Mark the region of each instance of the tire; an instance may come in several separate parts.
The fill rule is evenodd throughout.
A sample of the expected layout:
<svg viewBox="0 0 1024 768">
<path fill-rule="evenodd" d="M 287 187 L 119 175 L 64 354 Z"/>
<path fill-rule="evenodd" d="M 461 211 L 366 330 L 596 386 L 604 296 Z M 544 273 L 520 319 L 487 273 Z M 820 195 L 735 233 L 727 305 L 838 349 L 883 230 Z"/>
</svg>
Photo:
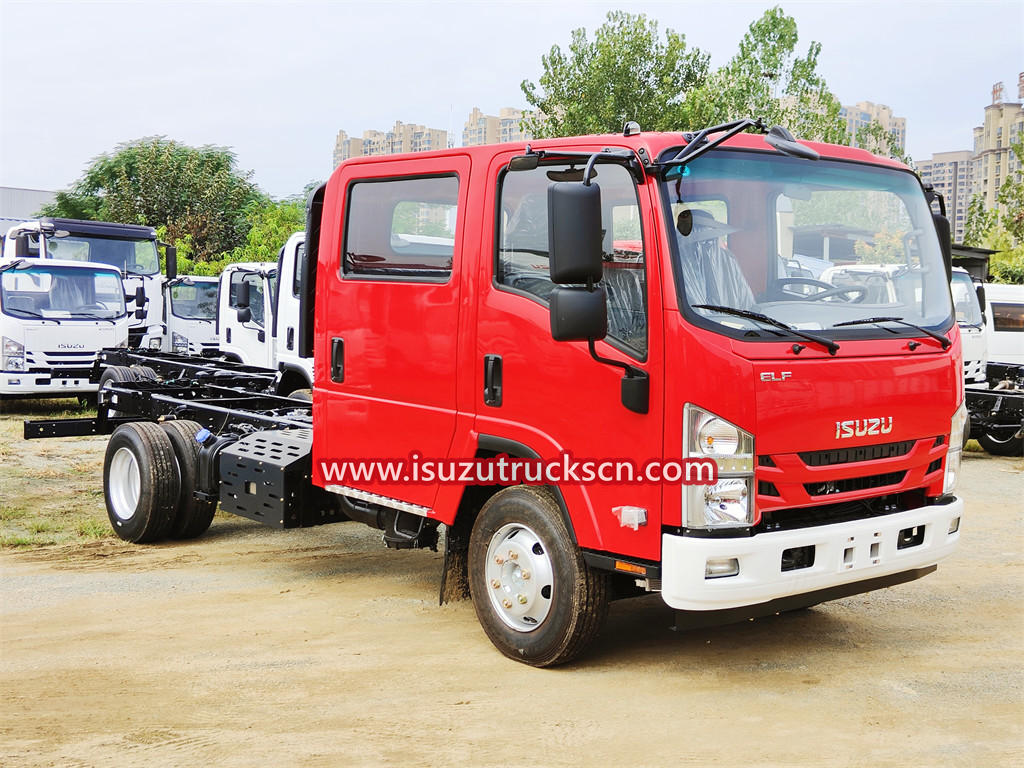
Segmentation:
<svg viewBox="0 0 1024 768">
<path fill-rule="evenodd" d="M 303 388 L 292 391 L 288 396 L 289 398 L 301 400 L 308 402 L 312 402 L 313 397 L 312 394 L 312 390 L 308 388 Z"/>
<path fill-rule="evenodd" d="M 197 499 L 193 493 L 198 486 L 200 445 L 195 440 L 196 434 L 202 429 L 201 425 L 193 421 L 175 420 L 159 424 L 171 442 L 177 464 L 179 479 L 179 489 L 174 520 L 169 532 L 170 537 L 176 539 L 191 539 L 200 536 L 209 528 L 216 510 L 216 502 Z"/>
<path fill-rule="evenodd" d="M 1014 436 L 1017 432 L 1012 432 L 1010 427 L 998 434 L 988 431 L 979 433 L 975 438 L 984 449 L 989 453 L 996 456 L 1017 457 L 1024 455 L 1024 438 Z"/>
<path fill-rule="evenodd" d="M 599 633 L 608 611 L 608 576 L 588 567 L 570 536 L 553 495 L 548 489 L 519 486 L 500 490 L 485 503 L 474 524 L 469 543 L 469 586 L 477 617 L 490 640 L 506 656 L 538 668 L 566 663 L 582 653 Z"/>
<path fill-rule="evenodd" d="M 121 539 L 136 543 L 156 542 L 164 538 L 173 526 L 180 485 L 173 447 L 165 431 L 153 422 L 134 422 L 118 426 L 107 445 L 104 463 L 104 493 L 108 516 L 114 531 Z"/>
<path fill-rule="evenodd" d="M 97 399 L 106 385 L 110 383 L 119 383 L 130 382 L 138 380 L 133 369 L 125 366 L 109 366 L 103 370 L 98 383 Z M 116 418 L 123 415 L 122 413 L 112 409 L 108 409 L 107 413 L 108 417 Z"/>
<path fill-rule="evenodd" d="M 144 380 L 157 381 L 160 379 L 154 369 L 148 366 L 134 365 L 130 369 L 133 373 L 136 380 L 142 381 Z"/>
</svg>

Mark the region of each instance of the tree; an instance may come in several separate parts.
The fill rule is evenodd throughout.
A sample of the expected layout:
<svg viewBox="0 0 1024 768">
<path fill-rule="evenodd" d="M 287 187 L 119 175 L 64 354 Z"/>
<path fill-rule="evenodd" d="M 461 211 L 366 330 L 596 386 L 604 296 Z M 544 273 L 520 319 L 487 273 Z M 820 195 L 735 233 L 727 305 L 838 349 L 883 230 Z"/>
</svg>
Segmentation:
<svg viewBox="0 0 1024 768">
<path fill-rule="evenodd" d="M 557 44 L 542 59 L 543 71 L 538 86 L 526 79 L 520 84 L 528 103 L 538 111 L 525 125 L 535 136 L 544 137 L 620 132 L 627 120 L 636 120 L 646 130 L 680 130 L 685 128 L 685 93 L 705 80 L 709 59 L 708 55 L 698 50 L 688 50 L 683 35 L 666 28 L 664 41 L 660 36 L 657 22 L 643 15 L 617 11 L 608 13 L 605 23 L 597 30 L 593 41 L 589 40 L 585 28 L 573 30 L 568 56 Z"/>
<path fill-rule="evenodd" d="M 99 220 L 164 227 L 166 236 L 176 241 L 188 238 L 196 261 L 208 261 L 216 254 L 229 251 L 244 244 L 250 224 L 247 218 L 247 207 L 267 200 L 251 180 L 251 172 L 237 172 L 234 154 L 228 148 L 208 146 L 196 148 L 160 137 L 150 137 L 117 145 L 113 153 L 96 157 L 82 176 L 69 190 L 58 193 L 54 202 L 43 209 L 42 215 Z"/>
<path fill-rule="evenodd" d="M 244 244 L 235 248 L 230 252 L 218 254 L 214 259 L 196 260 L 193 242 L 191 234 L 172 238 L 166 227 L 157 231 L 161 239 L 169 240 L 177 247 L 178 269 L 181 274 L 209 275 L 218 276 L 228 264 L 236 262 L 277 262 L 279 249 L 294 232 L 305 229 L 305 204 L 303 199 L 291 198 L 283 201 L 257 200 L 247 205 L 245 213 L 248 230 Z"/>
<path fill-rule="evenodd" d="M 1010 150 L 1016 160 L 1016 168 L 1004 181 L 997 194 L 998 209 L 985 210 L 983 196 L 979 194 L 973 196 L 969 205 L 964 244 L 989 248 L 997 252 L 990 257 L 989 270 L 995 282 L 1024 284 L 1024 140 L 1018 140 L 1010 144 Z"/>
<path fill-rule="evenodd" d="M 688 116 L 692 127 L 706 126 L 750 116 L 762 118 L 766 123 L 784 125 L 799 138 L 846 144 L 848 140 L 844 123 L 839 116 L 840 104 L 816 70 L 822 44 L 812 41 L 803 57 L 795 52 L 799 38 L 795 20 L 777 7 L 768 10 L 751 24 L 741 41 L 736 55 L 687 96 Z"/>
</svg>

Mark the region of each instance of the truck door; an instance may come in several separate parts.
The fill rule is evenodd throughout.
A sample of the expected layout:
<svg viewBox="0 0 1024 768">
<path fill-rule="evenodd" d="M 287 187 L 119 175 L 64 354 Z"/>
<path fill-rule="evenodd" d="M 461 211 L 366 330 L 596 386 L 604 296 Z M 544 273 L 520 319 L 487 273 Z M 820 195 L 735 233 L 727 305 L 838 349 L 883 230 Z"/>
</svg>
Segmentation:
<svg viewBox="0 0 1024 768">
<path fill-rule="evenodd" d="M 632 463 L 639 470 L 646 462 L 663 458 L 663 414 L 661 305 L 650 184 L 638 185 L 624 165 L 597 163 L 595 181 L 601 188 L 605 288 L 608 299 L 608 337 L 596 344 L 597 353 L 647 371 L 650 383 L 649 411 L 641 415 L 624 408 L 620 393 L 622 370 L 593 360 L 586 342 L 557 342 L 552 339 L 548 301 L 554 286 L 549 277 L 547 191 L 551 181 L 581 181 L 584 163 L 556 162 L 525 171 L 504 171 L 509 158 L 497 160 L 488 178 L 498 177 L 496 209 L 482 217 L 493 224 L 485 228 L 481 245 L 479 314 L 476 320 L 476 431 L 526 446 L 543 458 L 556 458 L 565 450 L 578 459 Z M 596 482 L 566 480 L 558 483 L 572 518 L 580 546 L 651 559 L 660 558 L 661 483 L 616 481 L 614 466 L 606 464 Z M 647 510 L 647 524 L 635 530 L 621 526 L 613 510 L 627 505 Z M 501 359 L 500 398 L 488 378 L 487 360 Z"/>
<path fill-rule="evenodd" d="M 298 327 L 300 308 L 300 295 L 301 265 L 304 252 L 304 242 L 305 232 L 292 234 L 280 253 L 278 272 L 279 276 L 274 321 L 274 343 L 277 366 L 283 370 L 304 370 L 309 368 L 309 361 L 298 355 Z M 312 383 L 311 380 L 302 384 L 303 389 Z"/>
<path fill-rule="evenodd" d="M 260 272 L 239 269 L 231 272 L 228 282 L 228 293 L 221 322 L 222 349 L 225 353 L 236 356 L 245 364 L 267 367 L 272 365 L 269 352 L 271 347 L 268 341 L 269 321 L 271 317 L 270 288 L 272 283 Z M 241 304 L 241 287 L 244 283 L 248 285 L 250 318 L 246 320 L 239 319 L 239 310 L 243 308 Z"/>
<path fill-rule="evenodd" d="M 317 283 L 317 311 L 315 419 L 326 421 L 327 429 L 314 432 L 314 472 L 323 472 L 321 461 L 352 459 L 406 459 L 414 451 L 427 458 L 445 458 L 449 455 L 456 419 L 456 359 L 460 298 L 459 273 L 470 163 L 466 155 L 354 165 L 333 178 L 327 190 Z M 349 477 L 317 480 L 367 491 L 429 509 L 435 500 L 436 486 Z"/>
</svg>

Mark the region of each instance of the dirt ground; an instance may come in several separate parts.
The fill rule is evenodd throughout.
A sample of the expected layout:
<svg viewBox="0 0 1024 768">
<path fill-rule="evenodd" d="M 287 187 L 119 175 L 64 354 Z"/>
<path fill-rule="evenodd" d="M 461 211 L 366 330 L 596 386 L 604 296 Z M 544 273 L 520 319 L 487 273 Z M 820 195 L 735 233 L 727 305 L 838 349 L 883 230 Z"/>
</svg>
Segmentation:
<svg viewBox="0 0 1024 768">
<path fill-rule="evenodd" d="M 767 619 L 707 629 L 672 631 L 673 613 L 655 596 L 613 604 L 608 625 L 593 650 L 573 666 L 534 670 L 503 658 L 486 640 L 469 602 L 437 607 L 440 554 L 385 551 L 377 533 L 354 522 L 295 532 L 274 532 L 244 520 L 218 516 L 207 536 L 192 542 L 139 547 L 92 535 L 45 547 L 8 547 L 0 553 L 0 766 L 198 766 L 555 765 L 980 766 L 1018 765 L 1024 749 L 1024 616 L 1022 596 L 1024 462 L 969 452 L 960 489 L 967 502 L 960 550 L 934 574 L 917 582 Z M 105 441 L 100 438 L 25 444 L 7 429 L 1 434 L 4 465 L 39 472 L 32 499 L 19 484 L 19 503 L 103 516 L 98 467 Z"/>
</svg>

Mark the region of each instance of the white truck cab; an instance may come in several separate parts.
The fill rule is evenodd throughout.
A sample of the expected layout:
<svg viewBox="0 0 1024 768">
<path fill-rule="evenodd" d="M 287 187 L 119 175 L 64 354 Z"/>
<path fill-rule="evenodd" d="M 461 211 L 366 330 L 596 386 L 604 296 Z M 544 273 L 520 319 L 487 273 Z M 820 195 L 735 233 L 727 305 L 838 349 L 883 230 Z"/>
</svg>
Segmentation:
<svg viewBox="0 0 1024 768">
<path fill-rule="evenodd" d="M 273 345 L 269 342 L 274 310 L 273 299 L 277 282 L 277 265 L 272 262 L 230 264 L 220 276 L 217 315 L 217 333 L 221 352 L 229 358 L 245 364 L 269 368 L 275 368 Z"/>
<path fill-rule="evenodd" d="M 989 283 L 985 285 L 985 290 L 989 328 L 989 358 L 992 362 L 1024 365 L 1024 285 L 1014 285 Z"/>
<path fill-rule="evenodd" d="M 5 258 L 0 264 L 0 397 L 56 397 L 86 395 L 97 392 L 97 384 L 90 382 L 90 373 L 98 351 L 104 348 L 126 346 L 128 341 L 129 321 L 121 272 L 114 266 L 57 259 Z"/>
<path fill-rule="evenodd" d="M 112 265 L 120 270 L 129 301 L 129 310 L 143 309 L 144 313 L 132 312 L 129 324 L 129 346 L 156 350 L 161 348 L 166 329 L 162 322 L 163 312 L 162 285 L 165 277 L 161 274 L 156 233 L 152 227 L 116 223 L 54 218 L 44 218 L 37 221 L 23 222 L 12 227 L 6 233 L 3 252 L 6 257 L 52 258 Z M 166 246 L 168 275 L 172 278 L 176 273 L 176 254 L 173 246 Z M 135 295 L 144 297 L 142 306 L 135 303 Z"/>
<path fill-rule="evenodd" d="M 164 286 L 164 321 L 167 331 L 163 338 L 162 351 L 185 355 L 202 355 L 216 352 L 218 348 L 218 339 L 216 326 L 219 282 L 217 277 L 183 276 L 166 282 Z"/>
<path fill-rule="evenodd" d="M 292 235 L 280 251 L 277 263 L 241 263 L 229 265 L 221 275 L 217 319 L 220 350 L 230 358 L 246 364 L 276 369 L 282 372 L 280 391 L 284 394 L 311 388 L 313 379 L 313 359 L 299 355 L 298 347 L 298 326 L 300 315 L 301 264 L 304 251 L 305 232 L 298 232 Z"/>
<path fill-rule="evenodd" d="M 978 294 L 978 288 L 967 271 L 960 267 L 953 267 L 950 285 L 957 322 L 960 330 L 966 383 L 985 382 L 987 378 L 988 355 L 985 322 Z"/>
</svg>

